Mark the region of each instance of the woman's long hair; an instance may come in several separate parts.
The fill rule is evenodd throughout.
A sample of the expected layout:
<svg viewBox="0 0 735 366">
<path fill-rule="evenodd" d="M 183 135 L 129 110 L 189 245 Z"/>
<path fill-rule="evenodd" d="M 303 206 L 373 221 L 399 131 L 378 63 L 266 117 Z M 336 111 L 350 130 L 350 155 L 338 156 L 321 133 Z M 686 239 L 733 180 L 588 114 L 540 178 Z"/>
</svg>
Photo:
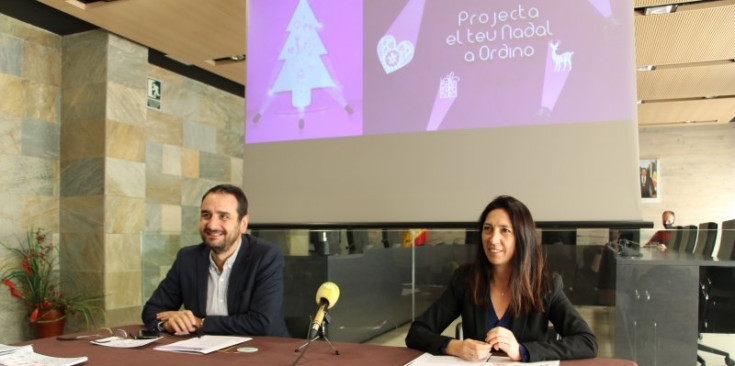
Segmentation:
<svg viewBox="0 0 735 366">
<path fill-rule="evenodd" d="M 482 232 L 485 221 L 490 212 L 496 209 L 501 209 L 506 211 L 510 218 L 515 239 L 515 253 L 511 261 L 510 288 L 511 298 L 509 306 L 511 316 L 543 311 L 543 295 L 550 291 L 550 281 L 546 272 L 544 260 L 540 244 L 537 239 L 534 221 L 529 210 L 523 203 L 511 196 L 498 196 L 486 206 L 479 219 L 478 226 L 480 242 L 476 251 L 475 259 L 472 265 L 470 283 L 472 291 L 472 298 L 474 305 L 481 307 L 489 307 L 489 287 L 494 271 L 494 267 L 487 259 L 482 241 Z"/>
</svg>

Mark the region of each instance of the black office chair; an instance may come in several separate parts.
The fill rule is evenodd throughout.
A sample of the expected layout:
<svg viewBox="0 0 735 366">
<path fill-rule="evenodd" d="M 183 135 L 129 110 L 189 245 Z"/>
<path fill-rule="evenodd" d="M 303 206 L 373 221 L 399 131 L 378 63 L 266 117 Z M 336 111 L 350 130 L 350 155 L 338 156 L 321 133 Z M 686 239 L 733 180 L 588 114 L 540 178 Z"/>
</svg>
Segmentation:
<svg viewBox="0 0 735 366">
<path fill-rule="evenodd" d="M 735 219 L 731 220 L 722 222 L 722 230 L 720 242 L 720 247 L 718 251 L 717 258 L 725 260 L 735 260 L 735 250 L 733 249 L 735 246 Z"/>
<path fill-rule="evenodd" d="M 683 230 L 682 226 L 676 226 L 669 231 L 671 231 L 670 246 L 670 250 L 678 252 L 680 250 L 683 234 Z"/>
<path fill-rule="evenodd" d="M 695 254 L 702 254 L 707 257 L 712 257 L 713 252 L 717 234 L 718 225 L 714 222 L 706 222 L 700 224 L 698 230 L 698 235 L 697 240 L 694 251 Z"/>
<path fill-rule="evenodd" d="M 735 273 L 732 268 L 712 268 L 702 267 L 700 274 L 699 334 L 699 339 L 702 340 L 702 333 L 730 333 L 735 332 L 735 322 L 732 322 L 731 310 L 735 301 Z M 716 256 L 720 259 L 731 259 L 735 245 L 735 220 L 723 222 L 723 232 L 721 236 L 720 247 Z M 735 366 L 735 362 L 727 352 L 703 344 L 698 342 L 698 350 L 724 356 L 726 365 Z M 707 257 L 712 257 L 714 249 L 714 238 L 709 238 L 716 236 L 716 223 L 714 231 L 708 234 L 708 239 L 703 244 L 704 248 L 702 254 Z M 702 366 L 706 366 L 704 359 L 697 354 L 697 360 Z M 713 223 L 705 223 L 711 229 Z"/>
<path fill-rule="evenodd" d="M 684 228 L 688 232 L 687 241 L 685 248 L 685 252 L 688 253 L 693 253 L 695 252 L 695 248 L 698 228 L 694 225 L 689 225 Z M 682 245 L 684 244 L 683 242 Z"/>
</svg>

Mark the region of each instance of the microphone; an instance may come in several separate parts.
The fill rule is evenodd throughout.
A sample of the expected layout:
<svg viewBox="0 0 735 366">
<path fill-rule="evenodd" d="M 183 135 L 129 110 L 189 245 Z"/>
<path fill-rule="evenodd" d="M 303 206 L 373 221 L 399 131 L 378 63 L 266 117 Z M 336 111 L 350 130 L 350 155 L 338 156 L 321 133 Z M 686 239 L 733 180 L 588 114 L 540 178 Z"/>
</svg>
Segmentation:
<svg viewBox="0 0 735 366">
<path fill-rule="evenodd" d="M 332 307 L 337 302 L 340 293 L 339 288 L 334 282 L 324 282 L 319 288 L 316 294 L 316 302 L 319 307 L 312 324 L 311 328 L 313 332 L 317 332 L 323 322 L 326 310 Z"/>
</svg>

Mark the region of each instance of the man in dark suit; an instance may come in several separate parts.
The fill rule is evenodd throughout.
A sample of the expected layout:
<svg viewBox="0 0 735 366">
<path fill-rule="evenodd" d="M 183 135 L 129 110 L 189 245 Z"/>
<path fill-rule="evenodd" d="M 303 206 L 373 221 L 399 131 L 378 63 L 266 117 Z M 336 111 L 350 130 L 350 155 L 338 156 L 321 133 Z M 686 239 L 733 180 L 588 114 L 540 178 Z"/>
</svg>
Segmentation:
<svg viewBox="0 0 735 366">
<path fill-rule="evenodd" d="M 240 188 L 229 185 L 219 185 L 210 189 L 202 198 L 200 217 L 200 232 L 203 242 L 195 246 L 182 248 L 167 275 L 144 306 L 142 314 L 143 322 L 149 329 L 179 334 L 199 332 L 215 334 L 231 334 L 289 336 L 282 315 L 284 258 L 279 249 L 264 240 L 245 234 L 248 225 L 247 198 Z"/>
<path fill-rule="evenodd" d="M 656 192 L 652 182 L 651 178 L 648 174 L 648 170 L 645 168 L 640 168 L 640 174 L 641 196 L 643 198 L 656 198 Z"/>
</svg>

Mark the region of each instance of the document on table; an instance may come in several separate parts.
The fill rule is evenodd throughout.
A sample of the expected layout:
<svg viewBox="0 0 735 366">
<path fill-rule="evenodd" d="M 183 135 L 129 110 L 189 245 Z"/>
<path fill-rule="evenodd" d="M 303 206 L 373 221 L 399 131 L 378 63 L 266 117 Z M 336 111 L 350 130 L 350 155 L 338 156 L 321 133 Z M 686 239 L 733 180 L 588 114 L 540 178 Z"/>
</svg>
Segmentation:
<svg viewBox="0 0 735 366">
<path fill-rule="evenodd" d="M 14 352 L 25 349 L 32 349 L 32 345 L 20 346 L 10 346 L 2 344 L 0 344 L 0 355 L 2 355 Z"/>
<path fill-rule="evenodd" d="M 251 340 L 252 338 L 248 337 L 228 336 L 204 335 L 205 336 L 191 338 L 170 344 L 161 346 L 154 348 L 156 350 L 177 352 L 203 354 L 206 354 Z"/>
<path fill-rule="evenodd" d="M 436 356 L 429 353 L 425 353 L 403 366 L 429 366 L 433 365 L 460 366 L 498 366 L 502 365 L 519 366 L 559 366 L 560 361 L 558 360 L 533 362 L 525 363 L 518 361 L 511 361 L 508 357 L 502 356 L 493 356 L 487 360 L 475 362 L 466 361 L 454 356 Z"/>
<path fill-rule="evenodd" d="M 51 357 L 36 353 L 33 351 L 32 346 L 23 346 L 16 350 L 0 355 L 0 365 L 5 366 L 70 366 L 89 361 L 86 356 L 82 357 L 69 358 Z M 1 349 L 9 346 L 3 346 Z"/>
<path fill-rule="evenodd" d="M 120 348 L 133 348 L 145 346 L 162 338 L 162 337 L 155 338 L 149 339 L 136 339 L 122 338 L 115 336 L 105 338 L 91 341 L 89 342 L 93 344 L 109 347 Z"/>
</svg>

